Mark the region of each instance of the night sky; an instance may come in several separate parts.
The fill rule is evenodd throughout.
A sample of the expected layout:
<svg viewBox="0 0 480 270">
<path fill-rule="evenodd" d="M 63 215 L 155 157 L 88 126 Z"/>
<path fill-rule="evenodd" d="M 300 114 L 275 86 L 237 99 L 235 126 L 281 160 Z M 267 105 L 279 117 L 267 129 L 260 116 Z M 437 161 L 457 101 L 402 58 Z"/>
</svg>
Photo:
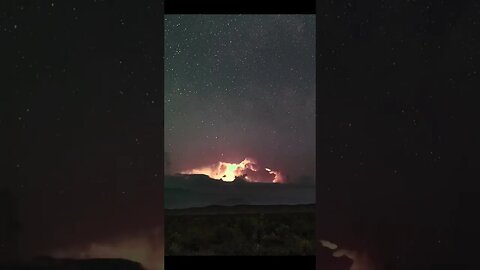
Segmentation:
<svg viewBox="0 0 480 270">
<path fill-rule="evenodd" d="M 53 254 L 60 249 L 73 256 L 90 249 L 93 243 L 104 252 L 150 263 L 158 258 L 158 243 L 147 242 L 163 230 L 163 159 L 165 153 L 170 165 L 168 173 L 222 161 L 239 162 L 250 155 L 266 166 L 281 170 L 293 183 L 301 177 L 316 181 L 317 235 L 340 245 L 376 253 L 378 260 L 388 260 L 393 269 L 434 269 L 433 263 L 453 265 L 450 269 L 466 269 L 465 265 L 477 258 L 479 222 L 475 220 L 478 203 L 478 105 L 480 41 L 480 4 L 475 0 L 457 1 L 317 1 L 317 15 L 246 16 L 168 15 L 163 20 L 161 0 L 141 2 L 106 0 L 64 1 L 0 0 L 0 254 L 0 259 Z M 332 257 L 319 247 L 317 267 Z M 165 22 L 165 40 L 161 29 Z"/>
<path fill-rule="evenodd" d="M 317 73 L 317 190 L 318 236 L 356 250 L 370 252 L 379 263 L 382 259 L 391 269 L 460 269 L 477 257 L 472 248 L 478 244 L 478 221 L 473 221 L 479 192 L 475 170 L 478 166 L 477 101 L 474 97 L 479 88 L 480 22 L 479 18 L 480 5 L 475 1 L 317 1 L 318 66 Z M 331 256 L 325 248 L 319 247 L 318 269 L 327 269 Z M 334 269 L 347 269 L 337 265 Z"/>
<path fill-rule="evenodd" d="M 224 161 L 238 163 L 246 157 L 252 157 L 264 166 L 279 170 L 289 177 L 289 183 L 305 178 L 313 184 L 315 168 L 315 15 L 165 15 L 165 149 L 171 164 L 170 173 Z"/>
<path fill-rule="evenodd" d="M 135 6 L 128 1 L 112 1 L 91 0 L 81 1 L 0 1 L 0 74 L 1 79 L 0 106 L 1 151 L 2 155 L 0 183 L 2 214 L 0 225 L 8 224 L 8 231 L 0 230 L 2 244 L 0 258 L 51 255 L 53 251 L 62 250 L 73 257 L 91 249 L 91 255 L 115 256 L 137 260 L 150 265 L 153 261 L 162 262 L 162 246 L 157 242 L 163 233 L 162 196 L 163 121 L 162 76 L 162 57 L 163 35 L 162 3 L 158 1 L 145 1 Z M 152 251 L 153 257 L 146 258 Z"/>
</svg>

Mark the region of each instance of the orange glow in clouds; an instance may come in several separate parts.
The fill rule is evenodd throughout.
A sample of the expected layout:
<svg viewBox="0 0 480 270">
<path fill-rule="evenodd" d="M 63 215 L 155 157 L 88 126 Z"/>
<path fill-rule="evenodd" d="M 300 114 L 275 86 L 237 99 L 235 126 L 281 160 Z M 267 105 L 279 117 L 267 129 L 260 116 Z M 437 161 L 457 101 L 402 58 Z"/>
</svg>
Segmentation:
<svg viewBox="0 0 480 270">
<path fill-rule="evenodd" d="M 231 163 L 219 161 L 219 162 L 210 166 L 203 167 L 184 171 L 180 172 L 183 174 L 203 174 L 208 176 L 211 178 L 231 182 L 235 180 L 235 177 L 239 177 L 241 176 L 250 182 L 264 182 L 283 183 L 284 179 L 281 173 L 267 168 L 260 169 L 260 168 L 254 160 L 250 158 L 246 158 L 239 163 Z"/>
</svg>

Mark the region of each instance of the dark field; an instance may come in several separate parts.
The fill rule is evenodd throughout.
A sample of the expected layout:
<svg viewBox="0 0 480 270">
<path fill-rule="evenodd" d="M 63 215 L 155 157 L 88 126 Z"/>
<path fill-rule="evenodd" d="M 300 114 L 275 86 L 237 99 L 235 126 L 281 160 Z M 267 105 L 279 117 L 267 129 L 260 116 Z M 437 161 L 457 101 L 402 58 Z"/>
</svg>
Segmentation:
<svg viewBox="0 0 480 270">
<path fill-rule="evenodd" d="M 17 270 L 79 270 L 83 269 L 88 270 L 144 270 L 146 269 L 139 263 L 133 261 L 122 259 L 56 259 L 48 257 L 41 257 L 26 261 L 0 262 L 0 269 Z"/>
<path fill-rule="evenodd" d="M 314 205 L 299 205 L 295 206 L 215 206 L 207 207 L 166 211 L 165 226 L 165 248 L 166 255 L 235 255 L 245 256 L 256 255 L 262 256 L 291 255 L 315 255 L 315 218 Z"/>
</svg>

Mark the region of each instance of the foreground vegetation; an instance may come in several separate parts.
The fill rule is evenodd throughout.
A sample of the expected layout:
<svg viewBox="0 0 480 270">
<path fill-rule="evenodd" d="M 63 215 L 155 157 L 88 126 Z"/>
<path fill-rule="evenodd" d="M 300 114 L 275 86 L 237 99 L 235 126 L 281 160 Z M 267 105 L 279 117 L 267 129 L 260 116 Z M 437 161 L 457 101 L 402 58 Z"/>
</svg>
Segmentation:
<svg viewBox="0 0 480 270">
<path fill-rule="evenodd" d="M 165 240 L 166 255 L 258 255 L 262 256 L 269 255 L 275 256 L 280 255 L 314 255 L 315 245 L 315 215 L 312 207 L 305 211 L 303 205 L 301 211 L 292 211 L 291 207 L 285 208 L 287 211 L 278 211 L 283 206 L 277 206 L 275 211 L 259 213 L 240 211 L 236 215 L 234 207 L 228 207 L 229 212 L 207 213 L 202 208 L 197 211 L 190 211 L 178 210 L 179 214 L 174 210 L 167 211 L 165 221 Z"/>
</svg>

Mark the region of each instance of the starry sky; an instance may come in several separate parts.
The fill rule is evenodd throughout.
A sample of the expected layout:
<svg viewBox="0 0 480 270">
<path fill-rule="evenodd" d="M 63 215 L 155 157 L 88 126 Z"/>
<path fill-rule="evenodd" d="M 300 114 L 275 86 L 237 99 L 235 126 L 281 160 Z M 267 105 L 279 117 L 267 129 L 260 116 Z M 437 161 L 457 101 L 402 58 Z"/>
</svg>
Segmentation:
<svg viewBox="0 0 480 270">
<path fill-rule="evenodd" d="M 165 124 L 165 150 L 170 160 L 172 172 L 224 161 L 238 163 L 246 157 L 252 157 L 262 164 L 279 170 L 289 177 L 290 182 L 308 178 L 313 183 L 315 167 L 315 15 L 165 15 L 165 94 L 164 98 Z"/>
<path fill-rule="evenodd" d="M 2 84 L 0 88 L 1 170 L 0 181 L 1 205 L 12 205 L 7 209 L 0 209 L 12 215 L 0 217 L 2 227 L 5 220 L 19 225 L 7 233 L 12 236 L 0 250 L 0 259 L 9 255 L 26 257 L 51 254 L 55 250 L 73 250 L 70 255 L 76 256 L 94 243 L 111 251 L 109 255 L 145 261 L 145 255 L 155 249 L 155 260 L 162 262 L 161 246 L 149 245 L 138 246 L 149 233 L 158 230 L 163 233 L 161 166 L 163 155 L 162 49 L 163 44 L 162 25 L 162 5 L 160 1 L 146 1 L 134 6 L 128 1 L 89 0 L 83 1 L 2 1 L 0 8 L 0 70 Z M 134 248 L 128 249 L 128 242 L 136 243 Z M 5 235 L 2 229 L 0 240 L 4 243 Z"/>
<path fill-rule="evenodd" d="M 390 264 L 390 269 L 436 269 L 434 265 L 450 265 L 454 269 L 476 257 L 470 248 L 478 245 L 478 238 L 473 237 L 479 222 L 472 219 L 479 192 L 477 180 L 478 148 L 477 101 L 474 97 L 480 82 L 479 56 L 480 26 L 479 14 L 480 6 L 476 1 L 354 1 L 317 1 L 317 33 L 318 37 L 317 96 L 318 127 L 317 140 L 317 211 L 319 219 L 317 235 L 354 248 L 375 253 L 376 259 Z M 317 262 L 328 262 L 331 255 L 320 247 Z M 330 269 L 319 263 L 319 269 Z"/>
<path fill-rule="evenodd" d="M 478 101 L 476 97 L 480 83 L 480 6 L 478 1 L 380 1 L 376 3 L 356 0 L 317 2 L 317 15 L 246 16 L 202 15 L 166 15 L 164 21 L 161 1 L 134 2 L 125 0 L 45 1 L 0 1 L 0 216 L 1 235 L 0 258 L 43 255 L 57 249 L 80 251 L 91 243 L 114 246 L 120 243 L 140 243 L 146 236 L 137 232 L 154 231 L 163 224 L 163 207 L 162 158 L 168 153 L 172 171 L 208 164 L 220 160 L 237 162 L 250 155 L 267 166 L 283 171 L 294 181 L 302 175 L 316 175 L 318 234 L 330 236 L 332 242 L 370 243 L 378 246 L 403 269 L 427 269 L 434 259 L 446 263 L 465 262 L 477 257 L 478 241 L 474 236 L 480 226 L 472 213 L 478 212 Z"/>
</svg>

